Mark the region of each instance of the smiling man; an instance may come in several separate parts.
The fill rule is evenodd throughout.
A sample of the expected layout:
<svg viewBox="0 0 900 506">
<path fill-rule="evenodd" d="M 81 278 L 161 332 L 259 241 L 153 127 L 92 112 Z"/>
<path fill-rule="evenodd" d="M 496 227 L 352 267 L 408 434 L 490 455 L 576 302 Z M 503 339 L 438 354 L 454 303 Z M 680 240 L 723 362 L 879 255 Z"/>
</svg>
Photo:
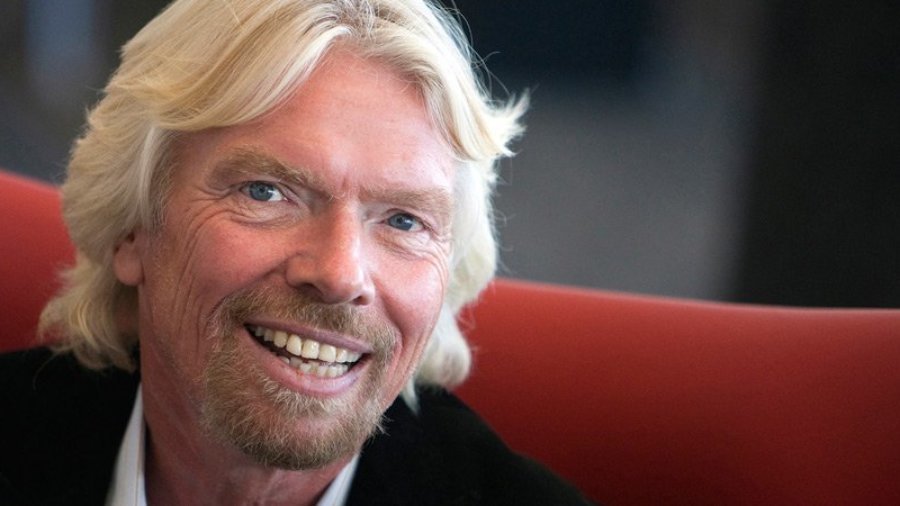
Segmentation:
<svg viewBox="0 0 900 506">
<path fill-rule="evenodd" d="M 18 407 L 3 433 L 23 436 L 4 443 L 0 482 L 12 499 L 31 504 L 578 504 L 581 496 L 541 468 L 509 451 L 471 412 L 444 390 L 466 378 L 470 352 L 455 322 L 456 312 L 490 281 L 497 261 L 490 202 L 497 159 L 509 154 L 507 145 L 519 132 L 523 101 L 497 104 L 480 88 L 456 21 L 440 9 L 418 0 L 181 0 L 172 4 L 123 48 L 122 61 L 74 148 L 63 190 L 64 214 L 79 255 L 63 290 L 44 310 L 41 329 L 61 342 L 52 353 L 40 349 L 1 358 L 6 404 Z"/>
</svg>

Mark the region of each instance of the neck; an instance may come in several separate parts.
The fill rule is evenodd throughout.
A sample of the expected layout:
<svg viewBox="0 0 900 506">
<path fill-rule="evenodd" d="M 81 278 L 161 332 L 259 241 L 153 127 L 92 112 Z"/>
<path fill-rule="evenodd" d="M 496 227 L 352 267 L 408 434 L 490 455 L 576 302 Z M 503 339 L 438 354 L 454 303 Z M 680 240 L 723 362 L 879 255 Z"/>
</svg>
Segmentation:
<svg viewBox="0 0 900 506">
<path fill-rule="evenodd" d="M 340 471 L 341 465 L 332 466 L 328 469 L 309 471 L 287 471 L 275 469 L 262 469 L 254 465 L 249 466 L 212 464 L 212 459 L 199 464 L 193 459 L 170 458 L 171 453 L 152 443 L 147 454 L 146 471 L 146 489 L 149 504 L 219 504 L 223 505 L 242 504 L 273 504 L 314 505 L 334 478 Z"/>
<path fill-rule="evenodd" d="M 157 389 L 150 389 L 144 380 L 143 397 L 144 415 L 147 426 L 145 473 L 146 492 L 149 504 L 245 504 L 274 504 L 314 505 L 328 486 L 352 458 L 351 454 L 320 469 L 297 471 L 285 470 L 261 465 L 232 446 L 212 438 L 199 428 L 197 412 L 187 403 L 175 402 Z M 145 380 L 161 380 L 146 377 L 151 368 L 145 370 Z M 172 393 L 172 388 L 161 390 Z"/>
</svg>

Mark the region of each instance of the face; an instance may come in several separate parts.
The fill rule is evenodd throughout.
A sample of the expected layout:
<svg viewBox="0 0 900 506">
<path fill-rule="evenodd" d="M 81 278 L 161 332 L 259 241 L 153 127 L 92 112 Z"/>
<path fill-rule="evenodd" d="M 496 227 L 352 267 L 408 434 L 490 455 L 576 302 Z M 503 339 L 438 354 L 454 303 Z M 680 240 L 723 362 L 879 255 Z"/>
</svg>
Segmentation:
<svg viewBox="0 0 900 506">
<path fill-rule="evenodd" d="M 448 278 L 453 186 L 452 157 L 432 125 L 417 90 L 387 66 L 335 51 L 282 107 L 252 123 L 186 135 L 178 141 L 163 225 L 154 231 L 138 230 L 116 249 L 114 267 L 120 281 L 138 288 L 142 378 L 145 397 L 198 433 L 232 445 L 265 464 L 298 469 L 318 467 L 356 450 L 411 376 L 439 314 Z"/>
</svg>

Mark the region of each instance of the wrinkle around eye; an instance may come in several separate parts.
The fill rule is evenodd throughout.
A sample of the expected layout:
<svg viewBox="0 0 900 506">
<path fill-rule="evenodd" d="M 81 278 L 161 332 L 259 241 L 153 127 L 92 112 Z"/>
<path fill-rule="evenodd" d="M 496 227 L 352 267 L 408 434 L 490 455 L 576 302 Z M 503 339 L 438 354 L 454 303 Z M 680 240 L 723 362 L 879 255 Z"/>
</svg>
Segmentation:
<svg viewBox="0 0 900 506">
<path fill-rule="evenodd" d="M 414 259 L 436 256 L 449 258 L 451 245 L 450 233 L 441 233 L 421 223 L 420 228 L 414 231 L 406 231 L 386 225 L 380 229 L 379 239 L 388 251 L 399 256 Z"/>
</svg>

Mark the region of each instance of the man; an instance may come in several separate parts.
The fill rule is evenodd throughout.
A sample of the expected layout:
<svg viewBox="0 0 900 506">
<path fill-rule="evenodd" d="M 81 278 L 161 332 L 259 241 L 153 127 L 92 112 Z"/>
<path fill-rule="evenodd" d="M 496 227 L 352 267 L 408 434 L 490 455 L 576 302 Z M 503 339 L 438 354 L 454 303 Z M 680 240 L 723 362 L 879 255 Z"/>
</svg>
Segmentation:
<svg viewBox="0 0 900 506">
<path fill-rule="evenodd" d="M 470 352 L 455 323 L 455 314 L 490 281 L 496 261 L 489 205 L 496 161 L 519 132 L 523 101 L 495 105 L 478 85 L 458 26 L 442 11 L 419 0 L 181 0 L 172 4 L 123 48 L 122 61 L 74 148 L 63 189 L 64 214 L 79 255 L 63 290 L 44 310 L 41 330 L 62 340 L 53 357 L 43 349 L 3 358 L 4 404 L 18 407 L 2 433 L 23 435 L 3 448 L 2 482 L 10 498 L 24 503 L 199 504 L 562 504 L 582 502 L 578 494 L 533 464 L 509 452 L 470 411 L 442 390 L 465 379 Z"/>
</svg>

